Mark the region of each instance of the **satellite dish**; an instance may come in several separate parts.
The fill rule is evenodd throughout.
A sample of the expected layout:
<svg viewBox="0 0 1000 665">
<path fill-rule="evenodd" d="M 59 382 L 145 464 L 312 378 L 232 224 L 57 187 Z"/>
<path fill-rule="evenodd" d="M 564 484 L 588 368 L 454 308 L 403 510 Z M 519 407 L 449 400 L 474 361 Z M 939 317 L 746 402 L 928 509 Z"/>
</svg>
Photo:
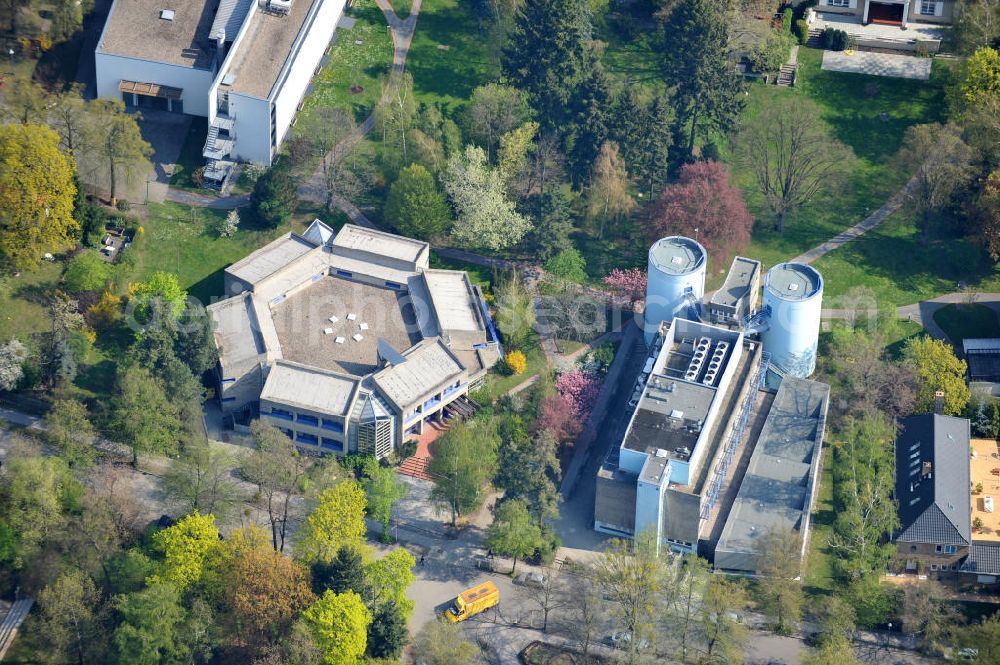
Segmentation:
<svg viewBox="0 0 1000 665">
<path fill-rule="evenodd" d="M 399 365 L 406 362 L 406 357 L 399 352 L 388 342 L 382 338 L 378 338 L 377 343 L 377 353 L 380 359 L 391 365 Z"/>
</svg>

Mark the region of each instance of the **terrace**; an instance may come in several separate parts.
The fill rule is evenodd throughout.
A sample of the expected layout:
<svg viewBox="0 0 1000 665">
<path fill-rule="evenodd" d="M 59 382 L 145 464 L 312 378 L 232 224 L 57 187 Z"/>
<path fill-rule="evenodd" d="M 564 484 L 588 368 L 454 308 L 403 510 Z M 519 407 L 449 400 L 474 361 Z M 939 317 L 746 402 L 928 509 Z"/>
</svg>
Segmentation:
<svg viewBox="0 0 1000 665">
<path fill-rule="evenodd" d="M 973 538 L 978 541 L 993 541 L 1000 542 L 1000 472 L 994 474 L 994 470 L 1000 469 L 1000 455 L 996 441 L 991 439 L 973 439 L 970 444 L 973 452 L 970 462 L 970 476 L 971 490 L 970 495 L 971 519 L 974 523 L 978 517 L 984 526 L 973 534 Z M 982 487 L 982 492 L 975 492 L 980 483 Z"/>
</svg>

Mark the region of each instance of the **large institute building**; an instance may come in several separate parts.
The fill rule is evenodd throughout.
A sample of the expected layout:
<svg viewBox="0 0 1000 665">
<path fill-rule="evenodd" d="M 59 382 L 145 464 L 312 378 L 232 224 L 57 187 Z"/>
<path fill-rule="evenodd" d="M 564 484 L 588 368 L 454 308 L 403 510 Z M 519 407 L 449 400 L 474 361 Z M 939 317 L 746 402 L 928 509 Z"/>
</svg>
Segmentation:
<svg viewBox="0 0 1000 665">
<path fill-rule="evenodd" d="M 257 413 L 286 432 L 298 445 L 322 452 L 360 452 L 385 457 L 408 436 L 421 434 L 426 422 L 451 412 L 468 413 L 467 392 L 500 357 L 502 352 L 482 294 L 463 271 L 429 269 L 428 243 L 347 224 L 336 234 L 317 219 L 303 235 L 288 233 L 225 269 L 226 299 L 208 307 L 216 326 L 215 338 L 220 352 L 218 393 L 224 412 L 243 419 Z"/>
<path fill-rule="evenodd" d="M 594 526 L 600 532 L 630 537 L 643 532 L 655 534 L 659 546 L 678 552 L 697 552 L 713 561 L 716 569 L 742 573 L 754 573 L 758 538 L 774 530 L 791 529 L 800 532 L 804 551 L 816 488 L 830 387 L 806 378 L 814 372 L 823 286 L 822 276 L 808 265 L 789 263 L 776 265 L 764 275 L 762 297 L 760 262 L 736 257 L 723 287 L 706 299 L 704 291 L 707 253 L 697 241 L 677 236 L 662 239 L 650 248 L 645 326 L 650 355 L 637 381 L 632 413 L 621 437 L 598 472 Z"/>
</svg>

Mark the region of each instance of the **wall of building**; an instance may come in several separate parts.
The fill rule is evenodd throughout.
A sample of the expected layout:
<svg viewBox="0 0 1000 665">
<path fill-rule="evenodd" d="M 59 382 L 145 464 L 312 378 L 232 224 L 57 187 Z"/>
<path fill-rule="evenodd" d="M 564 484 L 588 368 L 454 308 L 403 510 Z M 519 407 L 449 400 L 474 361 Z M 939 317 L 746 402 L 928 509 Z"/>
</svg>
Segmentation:
<svg viewBox="0 0 1000 665">
<path fill-rule="evenodd" d="M 317 4 L 311 10 L 311 16 L 307 18 L 304 34 L 300 33 L 297 50 L 290 67 L 288 62 L 279 78 L 275 90 L 271 90 L 271 97 L 274 101 L 278 147 L 282 143 L 311 79 L 331 41 L 346 0 L 317 0 Z"/>
<path fill-rule="evenodd" d="M 676 542 L 685 543 L 696 548 L 699 536 L 700 526 L 700 509 L 701 499 L 699 495 L 668 488 L 665 493 L 664 516 L 661 538 Z"/>
<path fill-rule="evenodd" d="M 213 71 L 179 66 L 105 53 L 97 51 L 95 57 L 97 96 L 122 100 L 119 84 L 121 80 L 158 84 L 182 89 L 183 110 L 187 115 L 208 116 L 208 92 L 212 82 Z"/>
<path fill-rule="evenodd" d="M 596 479 L 595 517 L 594 530 L 615 535 L 634 535 L 635 524 L 636 476 L 616 470 L 609 475 L 599 473 Z"/>
<path fill-rule="evenodd" d="M 286 432 L 291 431 L 293 440 L 304 448 L 340 454 L 348 453 L 348 420 L 340 415 L 327 414 L 269 400 L 262 399 L 260 403 L 260 415 L 272 424 Z M 316 437 L 316 443 L 302 437 Z"/>
<path fill-rule="evenodd" d="M 234 120 L 235 141 L 233 158 L 244 161 L 253 162 L 269 166 L 272 158 L 270 138 L 271 117 L 269 101 L 230 92 L 229 97 L 230 115 Z"/>
<path fill-rule="evenodd" d="M 954 0 L 938 0 L 941 16 L 920 14 L 921 4 L 921 0 L 911 0 L 908 15 L 910 21 L 926 23 L 949 24 L 953 22 L 955 11 L 955 4 Z"/>
<path fill-rule="evenodd" d="M 635 505 L 635 523 L 634 530 L 637 535 L 644 532 L 653 532 L 658 540 L 662 535 L 662 512 L 664 507 L 663 494 L 666 483 L 665 472 L 663 484 L 646 481 L 640 478 L 637 482 Z"/>
<path fill-rule="evenodd" d="M 250 371 L 238 376 L 221 376 L 219 369 L 218 394 L 223 413 L 231 413 L 237 411 L 258 400 L 263 384 L 263 372 L 260 365 L 255 365 Z"/>
<path fill-rule="evenodd" d="M 942 571 L 960 563 L 968 554 L 968 546 L 956 546 L 954 553 L 945 553 L 945 546 L 940 546 L 941 551 L 937 551 L 939 546 L 931 543 L 920 543 L 896 542 L 896 555 L 901 567 L 905 567 L 908 561 L 915 561 L 918 566 L 917 572 L 922 574 L 936 572 L 931 570 L 932 565 Z"/>
</svg>

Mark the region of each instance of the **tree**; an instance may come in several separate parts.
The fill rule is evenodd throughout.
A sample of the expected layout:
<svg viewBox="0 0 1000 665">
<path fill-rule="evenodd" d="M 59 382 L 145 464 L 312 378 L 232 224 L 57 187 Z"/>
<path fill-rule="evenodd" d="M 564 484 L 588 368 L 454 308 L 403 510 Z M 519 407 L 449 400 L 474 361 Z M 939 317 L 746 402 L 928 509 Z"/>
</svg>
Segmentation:
<svg viewBox="0 0 1000 665">
<path fill-rule="evenodd" d="M 958 624 L 960 617 L 954 605 L 946 600 L 947 592 L 941 584 L 932 580 L 917 580 L 904 585 L 901 612 L 903 632 L 920 637 L 931 650 L 937 647 L 954 626 Z"/>
<path fill-rule="evenodd" d="M 908 340 L 903 351 L 903 357 L 916 373 L 919 384 L 915 407 L 917 413 L 929 413 L 933 411 L 937 392 L 944 392 L 943 413 L 956 416 L 962 414 L 970 398 L 970 391 L 965 381 L 967 367 L 965 361 L 957 358 L 951 346 L 943 341 L 924 336 Z"/>
<path fill-rule="evenodd" d="M 856 630 L 856 614 L 852 606 L 843 598 L 839 596 L 830 596 L 817 598 L 813 610 L 814 619 L 818 626 L 821 641 L 828 638 L 842 637 L 850 639 Z"/>
<path fill-rule="evenodd" d="M 295 184 L 287 167 L 280 163 L 268 169 L 256 182 L 250 200 L 250 207 L 256 221 L 259 226 L 266 229 L 272 229 L 282 225 L 289 219 L 296 205 Z"/>
<path fill-rule="evenodd" d="M 13 123 L 17 125 L 33 125 L 40 126 L 44 124 L 45 116 L 45 108 L 48 102 L 46 91 L 29 79 L 15 79 L 11 84 L 10 90 L 5 95 L 5 107 L 3 115 Z"/>
<path fill-rule="evenodd" d="M 743 657 L 743 646 L 749 636 L 748 630 L 738 618 L 750 604 L 745 586 L 738 580 L 719 575 L 713 575 L 708 578 L 702 602 L 702 611 L 699 618 L 699 631 L 705 643 L 705 651 L 709 662 L 741 662 Z"/>
<path fill-rule="evenodd" d="M 100 644 L 101 596 L 92 579 L 80 570 L 69 569 L 38 593 L 37 601 L 39 613 L 40 632 L 45 635 L 46 645 L 45 654 L 47 662 L 60 663 L 71 661 L 83 665 L 89 662 L 100 662 Z"/>
<path fill-rule="evenodd" d="M 431 620 L 426 623 L 416 635 L 413 646 L 412 653 L 415 662 L 421 662 L 427 665 L 482 665 L 484 662 L 477 647 L 465 638 L 465 634 L 460 625 L 442 621 Z"/>
<path fill-rule="evenodd" d="M 959 95 L 958 103 L 961 108 L 969 108 L 981 103 L 990 97 L 1000 94 L 1000 52 L 993 48 L 986 47 L 977 49 L 966 61 L 961 72 L 961 79 L 957 91 Z"/>
<path fill-rule="evenodd" d="M 552 275 L 561 279 L 576 282 L 583 282 L 587 279 L 586 266 L 586 261 L 577 249 L 571 247 L 563 250 L 548 260 L 545 264 L 545 270 Z"/>
<path fill-rule="evenodd" d="M 494 483 L 505 492 L 505 499 L 522 499 L 538 526 L 542 527 L 547 519 L 557 518 L 560 496 L 557 483 L 560 478 L 560 469 L 557 452 L 559 442 L 550 427 L 552 423 L 544 423 L 533 440 L 525 433 L 511 434 L 502 428 L 500 453 L 499 458 L 504 460 L 504 464 L 498 466 Z"/>
<path fill-rule="evenodd" d="M 181 316 L 187 300 L 187 292 L 180 287 L 177 276 L 173 273 L 162 271 L 153 272 L 145 282 L 130 284 L 129 291 L 130 303 L 134 303 L 134 312 L 137 320 L 141 323 L 151 323 L 161 325 L 171 324 Z M 152 315 L 155 311 L 169 317 L 167 321 L 154 321 Z"/>
<path fill-rule="evenodd" d="M 475 88 L 465 110 L 465 120 L 466 134 L 471 140 L 485 149 L 491 159 L 496 153 L 501 137 L 526 121 L 531 112 L 525 93 L 515 87 L 494 83 L 490 83 Z"/>
<path fill-rule="evenodd" d="M 596 61 L 573 92 L 570 108 L 572 115 L 567 126 L 564 139 L 570 164 L 570 180 L 573 186 L 578 188 L 585 182 L 593 167 L 599 160 L 604 144 L 608 142 L 610 116 L 614 99 L 611 82 L 600 62 Z M 625 171 L 624 164 L 620 170 Z"/>
<path fill-rule="evenodd" d="M 577 418 L 575 400 L 570 396 L 555 392 L 542 399 L 539 406 L 539 416 L 537 420 L 537 426 L 551 432 L 554 439 L 558 445 L 572 440 L 581 432 L 582 424 Z"/>
<path fill-rule="evenodd" d="M 206 514 L 212 514 L 222 521 L 236 509 L 242 501 L 242 493 L 230 475 L 234 465 L 234 459 L 227 451 L 202 440 L 186 446 L 182 455 L 171 463 L 169 470 L 163 476 L 163 489 L 168 498 L 180 503 L 184 512 L 200 511 Z"/>
<path fill-rule="evenodd" d="M 103 330 L 109 329 L 117 323 L 121 318 L 122 298 L 110 291 L 105 291 L 99 301 L 90 307 L 87 311 L 88 319 L 95 328 Z"/>
<path fill-rule="evenodd" d="M 318 497 L 319 503 L 309 515 L 297 534 L 296 551 L 298 556 L 307 563 L 317 560 L 330 562 L 341 548 L 362 548 L 365 540 L 366 528 L 364 518 L 367 503 L 364 490 L 358 481 L 346 480 L 322 492 Z"/>
<path fill-rule="evenodd" d="M 895 159 L 901 168 L 912 169 L 916 164 L 913 185 L 905 190 L 906 200 L 918 216 L 922 242 L 929 240 L 935 215 L 951 202 L 956 192 L 972 180 L 975 174 L 973 166 L 974 152 L 963 140 L 961 128 L 953 124 L 944 125 L 933 123 L 912 126 L 907 129 L 902 146 Z"/>
<path fill-rule="evenodd" d="M 36 125 L 1 125 L 0 130 L 0 269 L 17 270 L 38 266 L 44 254 L 65 251 L 74 246 L 79 233 L 79 226 L 73 216 L 76 187 L 73 179 L 74 169 L 72 162 L 59 148 L 59 136 L 47 127 Z"/>
<path fill-rule="evenodd" d="M 592 649 L 602 637 L 605 620 L 605 608 L 599 591 L 589 570 L 581 566 L 575 565 L 560 578 L 559 590 L 563 611 L 557 619 L 557 630 L 573 642 L 579 650 L 585 662 L 590 662 Z"/>
<path fill-rule="evenodd" d="M 406 496 L 409 487 L 398 480 L 394 469 L 383 467 L 379 467 L 365 482 L 364 486 L 367 502 L 368 515 L 382 524 L 382 542 L 390 542 L 389 526 L 394 504 Z"/>
<path fill-rule="evenodd" d="M 451 221 L 451 215 L 445 198 L 439 191 L 432 175 L 421 164 L 412 164 L 402 170 L 396 181 L 391 186 L 385 207 L 385 217 L 399 232 L 405 235 L 429 240 L 439 237 L 447 231 Z"/>
<path fill-rule="evenodd" d="M 361 594 L 366 588 L 364 564 L 362 556 L 359 550 L 355 548 L 342 547 L 337 553 L 335 557 L 328 562 L 320 560 L 315 561 L 311 564 L 313 592 L 320 596 L 324 591 L 329 590 L 339 594 L 351 589 Z"/>
<path fill-rule="evenodd" d="M 411 163 L 408 153 L 407 137 L 412 127 L 416 117 L 417 109 L 413 93 L 413 80 L 409 72 L 404 72 L 402 76 L 390 81 L 390 89 L 387 96 L 387 103 L 379 104 L 376 109 L 376 121 L 382 132 L 384 143 L 395 148 L 390 153 L 390 159 L 401 159 L 399 165 Z"/>
<path fill-rule="evenodd" d="M 368 627 L 373 618 L 358 594 L 352 591 L 337 594 L 327 590 L 318 600 L 303 613 L 303 618 L 312 631 L 324 654 L 324 663 L 331 665 L 352 665 L 359 662 L 366 649 Z"/>
<path fill-rule="evenodd" d="M 504 359 L 507 367 L 512 374 L 519 375 L 525 371 L 527 367 L 527 360 L 525 354 L 519 350 L 509 351 Z"/>
<path fill-rule="evenodd" d="M 498 438 L 495 424 L 488 420 L 475 420 L 454 425 L 435 443 L 435 453 L 426 469 L 435 482 L 430 498 L 450 508 L 453 527 L 458 517 L 479 508 L 485 497 L 485 484 L 492 477 L 497 460 Z"/>
<path fill-rule="evenodd" d="M 532 207 L 537 211 L 533 215 L 534 222 L 532 230 L 528 236 L 528 240 L 535 256 L 543 262 L 562 251 L 573 246 L 570 236 L 573 230 L 573 225 L 569 200 L 561 191 L 557 190 L 536 196 Z"/>
<path fill-rule="evenodd" d="M 818 194 L 842 182 L 854 160 L 853 154 L 849 148 L 833 138 L 823 121 L 820 107 L 810 99 L 799 95 L 768 96 L 759 111 L 745 122 L 736 139 L 735 147 L 738 158 L 750 168 L 755 176 L 757 185 L 775 218 L 775 229 L 784 231 L 786 217 Z"/>
<path fill-rule="evenodd" d="M 842 636 L 835 636 L 822 639 L 818 647 L 809 650 L 802 660 L 803 665 L 860 665 L 861 661 L 857 658 L 848 639 Z"/>
<path fill-rule="evenodd" d="M 637 206 L 628 191 L 629 182 L 625 164 L 619 156 L 618 144 L 611 142 L 604 142 L 593 166 L 587 198 L 587 214 L 590 219 L 599 221 L 598 237 L 603 237 L 605 223 L 610 220 L 615 224 Z"/>
<path fill-rule="evenodd" d="M 527 158 L 534 146 L 533 140 L 537 134 L 539 127 L 538 123 L 532 122 L 527 122 L 501 135 L 498 157 L 498 169 L 505 182 L 512 185 L 525 170 L 527 163 Z M 522 185 L 527 183 L 521 179 Z"/>
<path fill-rule="evenodd" d="M 201 579 L 207 559 L 217 552 L 220 544 L 220 535 L 215 523 L 215 516 L 208 514 L 203 516 L 197 510 L 180 519 L 177 523 L 154 534 L 153 539 L 155 544 L 165 555 L 162 572 L 153 578 L 167 582 L 182 593 Z"/>
<path fill-rule="evenodd" d="M 984 665 L 996 665 L 1000 660 L 1000 613 L 996 613 L 991 616 L 982 620 L 981 623 L 974 623 L 957 629 L 956 643 L 965 648 L 973 648 L 979 651 L 978 657 L 975 662 Z"/>
<path fill-rule="evenodd" d="M 251 423 L 251 435 L 256 446 L 244 460 L 242 471 L 250 481 L 257 485 L 259 493 L 265 504 L 272 533 L 272 543 L 275 550 L 283 553 L 286 539 L 290 504 L 293 497 L 301 494 L 312 464 L 309 458 L 304 457 L 286 435 L 265 420 L 258 419 Z"/>
<path fill-rule="evenodd" d="M 240 223 L 240 218 L 238 210 L 234 208 L 235 209 L 230 210 L 222 223 L 219 227 L 218 233 L 220 237 L 229 238 L 235 235 L 238 230 Z"/>
<path fill-rule="evenodd" d="M 740 190 L 730 183 L 728 167 L 718 162 L 696 162 L 681 167 L 677 181 L 664 189 L 654 208 L 646 234 L 650 243 L 664 236 L 679 234 L 694 236 L 724 265 L 728 257 L 743 250 L 749 243 L 753 220 L 747 209 Z"/>
<path fill-rule="evenodd" d="M 416 580 L 412 570 L 417 561 L 406 549 L 398 548 L 388 553 L 383 557 L 364 564 L 363 568 L 364 586 L 363 598 L 372 612 L 392 602 L 405 618 L 413 611 L 414 602 L 406 598 L 406 589 Z"/>
<path fill-rule="evenodd" d="M 180 592 L 169 583 L 159 582 L 132 594 L 116 596 L 114 604 L 120 618 L 120 622 L 112 639 L 119 664 L 150 665 L 165 662 L 183 652 L 180 645 L 182 628 L 186 613 L 180 602 Z"/>
<path fill-rule="evenodd" d="M 104 162 L 104 171 L 108 178 L 111 199 L 117 199 L 119 178 L 123 178 L 130 183 L 137 174 L 147 172 L 152 168 L 149 159 L 153 152 L 151 145 L 143 139 L 137 121 L 141 119 L 141 115 L 127 112 L 123 102 L 118 99 L 99 98 L 88 103 L 89 121 L 85 134 L 87 144 L 94 146 L 94 154 Z"/>
<path fill-rule="evenodd" d="M 727 133 L 736 122 L 744 106 L 743 84 L 729 57 L 730 46 L 728 4 L 709 0 L 679 0 L 663 12 L 664 21 L 661 28 L 662 52 L 661 66 L 667 86 L 675 87 L 675 104 L 678 109 L 679 134 L 684 136 L 686 155 L 693 155 L 697 136 L 711 132 Z"/>
<path fill-rule="evenodd" d="M 544 130 L 561 131 L 576 87 L 593 65 L 590 50 L 591 31 L 590 14 L 584 0 L 525 0 L 523 7 L 517 13 L 501 58 L 502 74 L 514 87 L 525 92 Z"/>
<path fill-rule="evenodd" d="M 144 368 L 132 365 L 120 371 L 116 382 L 115 393 L 111 401 L 111 426 L 108 436 L 132 449 L 132 465 L 137 466 L 139 453 L 153 452 L 167 454 L 175 450 L 182 427 L 176 407 L 166 396 L 160 383 Z"/>
<path fill-rule="evenodd" d="M 368 629 L 367 644 L 367 654 L 373 658 L 397 659 L 401 654 L 403 649 L 409 641 L 409 637 L 405 615 L 395 602 L 391 601 L 382 606 L 374 612 L 371 623 Z"/>
<path fill-rule="evenodd" d="M 82 84 L 72 84 L 69 88 L 55 96 L 54 104 L 48 105 L 48 123 L 61 137 L 61 146 L 70 156 L 75 158 L 77 152 L 85 152 L 90 147 L 85 143 L 88 117 L 88 108 L 84 99 L 84 90 Z"/>
<path fill-rule="evenodd" d="M 57 532 L 65 522 L 64 508 L 70 493 L 77 487 L 72 480 L 65 462 L 58 458 L 45 458 L 35 455 L 8 457 L 0 475 L 0 517 L 16 535 L 16 552 L 15 567 L 19 567 L 27 559 L 49 538 Z"/>
<path fill-rule="evenodd" d="M 837 566 L 849 582 L 870 575 L 883 574 L 896 548 L 884 539 L 900 525 L 893 496 L 896 468 L 894 451 L 895 427 L 884 415 L 876 412 L 857 419 L 849 418 L 840 432 L 833 451 L 834 495 L 837 511 L 829 546 L 840 557 Z"/>
<path fill-rule="evenodd" d="M 802 544 L 799 534 L 791 529 L 770 531 L 758 538 L 755 550 L 757 575 L 758 573 L 757 593 L 758 607 L 771 621 L 776 632 L 785 633 L 792 629 L 799 620 L 803 596 L 803 592 L 799 582 Z"/>
<path fill-rule="evenodd" d="M 749 50 L 748 58 L 754 70 L 761 73 L 777 71 L 788 61 L 790 50 L 796 43 L 796 38 L 790 33 L 783 30 L 771 30 L 764 39 L 752 45 Z"/>
<path fill-rule="evenodd" d="M 638 534 L 633 551 L 631 543 L 617 539 L 612 540 L 604 554 L 593 562 L 591 569 L 595 581 L 602 594 L 612 605 L 611 615 L 632 637 L 628 644 L 630 660 L 634 660 L 635 650 L 641 639 L 653 637 L 654 619 L 658 600 L 669 600 L 667 593 L 665 561 L 657 556 L 657 544 L 652 534 L 645 532 Z"/>
<path fill-rule="evenodd" d="M 497 251 L 518 243 L 531 229 L 531 221 L 516 211 L 513 203 L 509 200 L 502 174 L 487 163 L 486 153 L 480 147 L 468 145 L 463 153 L 457 153 L 449 159 L 444 179 L 444 187 L 455 209 L 457 219 L 452 232 L 455 238 L 467 246 L 484 248 Z"/>
<path fill-rule="evenodd" d="M 979 243 L 994 261 L 1000 261 L 1000 170 L 995 170 L 987 177 L 977 202 L 976 209 L 977 228 L 976 235 Z"/>
<path fill-rule="evenodd" d="M 69 261 L 63 276 L 65 286 L 71 293 L 78 293 L 84 291 L 91 291 L 104 290 L 113 273 L 112 265 L 101 258 L 95 250 L 84 250 Z"/>
<path fill-rule="evenodd" d="M 507 346 L 513 349 L 522 349 L 526 347 L 535 326 L 536 318 L 532 295 L 519 274 L 514 271 L 500 277 L 494 291 L 496 306 L 496 322 Z"/>
<path fill-rule="evenodd" d="M 516 570 L 517 559 L 526 557 L 534 552 L 540 546 L 542 537 L 540 528 L 530 515 L 524 501 L 519 499 L 505 501 L 496 509 L 494 519 L 488 530 L 487 545 L 498 554 L 513 557 L 512 575 Z"/>
<path fill-rule="evenodd" d="M 614 268 L 602 281 L 616 296 L 629 302 L 630 307 L 634 308 L 636 303 L 645 297 L 647 285 L 647 277 L 643 270 L 636 268 L 623 269 Z"/>
<path fill-rule="evenodd" d="M 0 390 L 11 390 L 15 388 L 23 376 L 23 366 L 28 357 L 28 350 L 18 339 L 13 338 L 6 343 L 0 346 Z"/>
<path fill-rule="evenodd" d="M 997 46 L 1000 39 L 1000 2 L 996 0 L 962 0 L 957 8 L 954 29 L 956 41 L 961 52 L 968 54 L 982 47 L 991 46 Z"/>
<path fill-rule="evenodd" d="M 270 546 L 267 534 L 253 527 L 236 531 L 227 542 L 217 570 L 222 579 L 222 592 L 225 604 L 232 615 L 236 628 L 250 644 L 270 643 L 284 638 L 299 615 L 317 599 L 310 589 L 308 571 L 296 562 L 276 551 Z"/>
<path fill-rule="evenodd" d="M 75 467 L 86 468 L 93 464 L 98 454 L 93 445 L 97 433 L 89 419 L 86 407 L 76 399 L 64 399 L 55 401 L 46 418 L 46 438 L 59 450 L 59 454 L 71 468 Z"/>
</svg>

